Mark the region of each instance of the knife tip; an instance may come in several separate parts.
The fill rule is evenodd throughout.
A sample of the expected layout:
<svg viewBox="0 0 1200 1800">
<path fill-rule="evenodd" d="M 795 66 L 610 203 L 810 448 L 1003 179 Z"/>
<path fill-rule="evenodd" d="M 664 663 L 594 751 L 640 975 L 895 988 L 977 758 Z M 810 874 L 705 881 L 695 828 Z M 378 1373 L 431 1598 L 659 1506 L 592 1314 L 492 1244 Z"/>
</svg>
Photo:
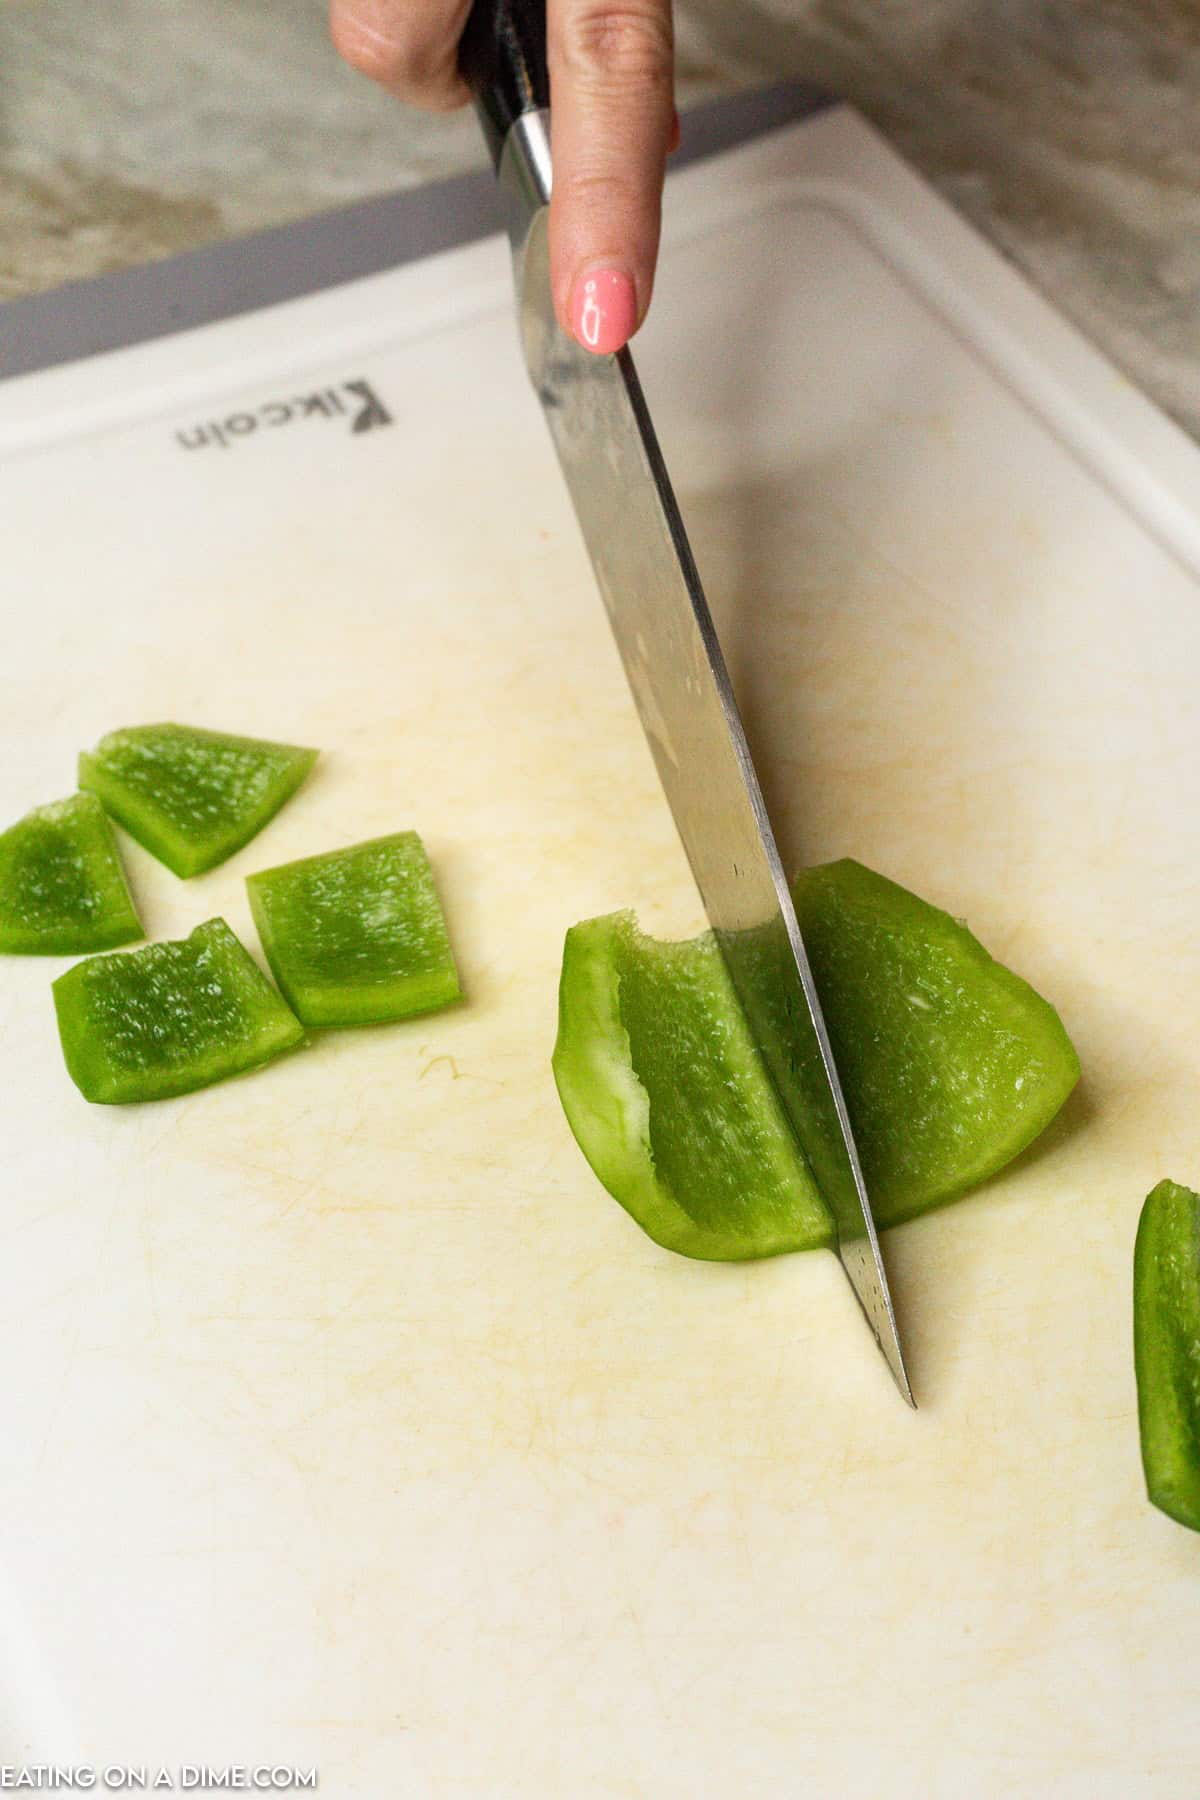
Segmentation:
<svg viewBox="0 0 1200 1800">
<path fill-rule="evenodd" d="M 901 1396 L 913 1411 L 919 1410 L 908 1376 L 902 1354 L 895 1359 L 889 1354 L 887 1348 L 881 1341 L 880 1345 Z"/>
</svg>

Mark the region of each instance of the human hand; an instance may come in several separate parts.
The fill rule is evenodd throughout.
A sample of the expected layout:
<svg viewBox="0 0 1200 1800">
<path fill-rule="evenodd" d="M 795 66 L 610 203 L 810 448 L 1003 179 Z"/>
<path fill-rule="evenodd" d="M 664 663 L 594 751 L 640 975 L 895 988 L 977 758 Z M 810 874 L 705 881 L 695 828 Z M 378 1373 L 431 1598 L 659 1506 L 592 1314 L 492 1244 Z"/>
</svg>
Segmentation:
<svg viewBox="0 0 1200 1800">
<path fill-rule="evenodd" d="M 587 348 L 600 353 L 619 349 L 640 325 L 649 307 L 658 248 L 665 159 L 678 141 L 678 121 L 673 102 L 673 46 L 671 0 L 547 0 L 547 44 L 553 118 L 554 179 L 550 213 L 551 282 L 558 323 Z M 470 0 L 331 0 L 331 31 L 335 47 L 348 62 L 406 102 L 433 110 L 451 110 L 470 99 L 458 68 L 458 45 L 470 8 Z"/>
</svg>

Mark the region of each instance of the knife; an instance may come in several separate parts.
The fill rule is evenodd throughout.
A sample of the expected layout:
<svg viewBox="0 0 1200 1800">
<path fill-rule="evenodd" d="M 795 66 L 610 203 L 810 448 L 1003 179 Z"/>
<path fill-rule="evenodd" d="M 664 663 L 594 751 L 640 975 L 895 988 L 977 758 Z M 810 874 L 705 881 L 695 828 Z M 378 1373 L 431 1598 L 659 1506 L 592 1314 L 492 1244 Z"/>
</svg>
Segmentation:
<svg viewBox="0 0 1200 1800">
<path fill-rule="evenodd" d="M 552 177 L 544 0 L 475 0 L 462 40 L 459 56 L 496 169 L 513 256 L 519 323 L 528 373 L 539 396 L 657 769 L 709 919 L 763 1061 L 834 1220 L 838 1256 L 904 1399 L 915 1406 L 867 1192 L 814 981 L 719 642 L 629 349 L 600 357 L 585 350 L 558 328 L 551 299 L 547 226 Z"/>
</svg>

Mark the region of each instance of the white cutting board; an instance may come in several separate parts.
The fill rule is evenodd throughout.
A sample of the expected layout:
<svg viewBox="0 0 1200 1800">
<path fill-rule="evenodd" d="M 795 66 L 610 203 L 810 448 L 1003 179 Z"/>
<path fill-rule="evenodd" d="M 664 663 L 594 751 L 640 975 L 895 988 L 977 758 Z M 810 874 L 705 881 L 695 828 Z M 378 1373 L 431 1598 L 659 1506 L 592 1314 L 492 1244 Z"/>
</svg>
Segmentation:
<svg viewBox="0 0 1200 1800">
<path fill-rule="evenodd" d="M 219 871 L 185 885 L 127 845 L 149 931 L 166 937 L 220 912 L 254 945 L 242 880 L 254 868 L 396 828 L 419 828 L 436 865 L 469 999 L 462 1009 L 392 1028 L 328 1036 L 278 1067 L 175 1103 L 127 1111 L 88 1108 L 62 1070 L 48 988 L 60 962 L 8 959 L 0 970 L 0 1055 L 5 1131 L 0 1269 L 3 1760 L 316 1764 L 329 1797 L 604 1797 L 1194 1795 L 1200 1683 L 1200 1544 L 1143 1500 L 1131 1351 L 1129 1266 L 1140 1198 L 1164 1174 L 1199 1184 L 1200 456 L 845 111 L 827 114 L 673 178 L 660 289 L 639 360 L 757 748 L 787 861 L 853 854 L 953 910 L 1060 1006 L 1087 1073 L 1045 1144 L 974 1198 L 885 1240 L 921 1411 L 906 1411 L 828 1254 L 727 1269 L 679 1260 L 648 1242 L 592 1178 L 562 1119 L 549 1073 L 561 935 L 573 920 L 633 903 L 651 928 L 691 930 L 701 918 L 514 339 L 505 249 L 495 240 L 311 299 L 0 389 L 4 566 L 0 820 L 71 789 L 74 753 L 113 726 L 166 717 L 322 745 L 320 772 L 260 838 Z M 370 381 L 395 423 L 352 435 L 348 413 L 298 418 L 188 450 L 175 434 L 358 379 Z"/>
</svg>

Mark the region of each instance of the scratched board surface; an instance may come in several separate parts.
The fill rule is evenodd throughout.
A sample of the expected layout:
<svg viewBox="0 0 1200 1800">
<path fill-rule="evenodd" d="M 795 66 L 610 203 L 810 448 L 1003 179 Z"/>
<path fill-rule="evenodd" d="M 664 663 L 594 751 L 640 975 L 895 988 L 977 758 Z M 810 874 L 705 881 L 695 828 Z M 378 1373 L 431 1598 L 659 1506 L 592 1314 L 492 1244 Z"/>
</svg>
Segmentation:
<svg viewBox="0 0 1200 1800">
<path fill-rule="evenodd" d="M 170 718 L 323 746 L 305 790 L 224 868 L 184 884 L 122 840 L 150 933 L 169 937 L 219 913 L 257 950 L 242 882 L 252 869 L 400 828 L 421 831 L 436 870 L 467 993 L 462 1007 L 400 1026 L 326 1035 L 277 1067 L 157 1108 L 89 1109 L 63 1073 L 48 990 L 60 961 L 8 959 L 0 972 L 5 1141 L 0 1279 L 0 1747 L 3 1759 L 316 1765 L 327 1796 L 468 1796 L 1177 1795 L 1193 1791 L 1200 1634 L 1200 1543 L 1148 1508 L 1140 1489 L 1129 1311 L 1132 1240 L 1141 1197 L 1162 1174 L 1200 1183 L 1196 1099 L 1200 456 L 930 196 L 856 118 L 829 114 L 673 178 L 661 288 L 639 358 L 759 758 L 787 862 L 854 854 L 954 911 L 1058 1004 L 1082 1054 L 1084 1084 L 1041 1146 L 967 1203 L 890 1234 L 886 1245 L 921 1411 L 904 1409 L 828 1254 L 725 1269 L 674 1258 L 647 1241 L 594 1181 L 563 1124 L 549 1073 L 561 936 L 574 919 L 633 904 L 651 929 L 690 931 L 701 919 L 515 344 L 504 246 L 494 241 L 254 317 L 6 386 L 2 406 L 5 654 L 0 671 L 0 819 L 71 790 L 74 753 L 114 726 Z"/>
</svg>

